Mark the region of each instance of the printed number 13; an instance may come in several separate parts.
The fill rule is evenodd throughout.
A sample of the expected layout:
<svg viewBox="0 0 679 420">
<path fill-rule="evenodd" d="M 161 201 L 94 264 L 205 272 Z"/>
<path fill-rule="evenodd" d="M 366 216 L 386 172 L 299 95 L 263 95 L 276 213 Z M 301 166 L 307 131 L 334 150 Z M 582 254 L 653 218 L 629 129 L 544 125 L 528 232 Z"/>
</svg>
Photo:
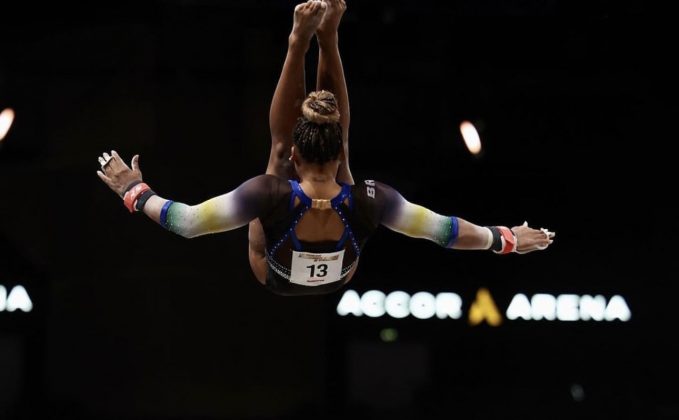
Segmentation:
<svg viewBox="0 0 679 420">
<path fill-rule="evenodd" d="M 308 266 L 305 268 L 309 268 L 311 272 L 309 277 L 316 277 L 315 273 L 317 267 L 319 271 L 319 273 L 317 277 L 323 277 L 327 275 L 328 264 L 321 264 L 317 266 L 313 265 Z"/>
</svg>

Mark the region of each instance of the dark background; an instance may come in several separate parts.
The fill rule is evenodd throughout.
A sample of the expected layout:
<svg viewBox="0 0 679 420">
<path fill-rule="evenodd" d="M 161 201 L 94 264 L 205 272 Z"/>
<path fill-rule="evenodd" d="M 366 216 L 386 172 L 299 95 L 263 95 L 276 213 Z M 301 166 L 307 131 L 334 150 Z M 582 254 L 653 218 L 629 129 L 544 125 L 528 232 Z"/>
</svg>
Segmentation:
<svg viewBox="0 0 679 420">
<path fill-rule="evenodd" d="M 668 63 L 676 37 L 663 22 L 645 19 L 650 7 L 639 1 L 574 3 L 563 1 L 350 2 L 339 36 L 351 101 L 351 161 L 355 179 L 376 179 L 393 185 L 412 201 L 482 224 L 545 226 L 557 232 L 557 239 L 546 253 L 500 257 L 487 252 L 455 252 L 380 229 L 366 247 L 358 274 L 347 288 L 358 290 L 454 292 L 463 297 L 465 317 L 459 320 L 338 317 L 335 310 L 342 293 L 318 297 L 291 298 L 272 295 L 255 281 L 247 263 L 247 229 L 189 240 L 172 235 L 139 215 L 132 217 L 96 175 L 98 154 L 115 148 L 126 159 L 139 152 L 146 181 L 163 196 L 192 204 L 227 191 L 264 170 L 269 155 L 268 107 L 285 55 L 294 1 L 170 1 L 154 2 L 32 5 L 4 11 L 0 33 L 0 108 L 14 107 L 18 118 L 0 150 L 0 285 L 25 285 L 34 303 L 33 312 L 0 312 L 0 418 L 118 419 L 235 418 L 535 418 L 678 418 L 676 344 L 676 221 L 674 159 L 670 149 L 676 137 L 676 67 Z M 502 312 L 516 293 L 623 295 L 633 314 L 630 322 L 506 321 L 500 327 L 470 326 L 465 316 L 480 287 L 488 287 Z M 479 126 L 485 153 L 476 159 L 466 151 L 457 129 L 463 119 Z M 307 59 L 308 89 L 313 87 L 317 49 L 313 44 Z M 399 331 L 395 343 L 380 340 L 384 327 Z"/>
</svg>

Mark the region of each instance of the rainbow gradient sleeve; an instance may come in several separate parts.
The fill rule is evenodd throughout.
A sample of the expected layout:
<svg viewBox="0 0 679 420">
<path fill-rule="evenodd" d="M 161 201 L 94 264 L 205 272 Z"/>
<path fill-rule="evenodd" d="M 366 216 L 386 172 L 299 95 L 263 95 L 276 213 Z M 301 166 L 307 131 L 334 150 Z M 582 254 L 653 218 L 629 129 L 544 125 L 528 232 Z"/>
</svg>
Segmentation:
<svg viewBox="0 0 679 420">
<path fill-rule="evenodd" d="M 250 179 L 231 192 L 215 197 L 197 205 L 188 205 L 177 202 L 168 202 L 165 215 L 161 217 L 160 223 L 167 229 L 184 237 L 191 238 L 207 234 L 228 231 L 244 226 L 264 212 L 270 200 L 270 181 L 267 174 Z"/>
<path fill-rule="evenodd" d="M 443 247 L 451 248 L 458 235 L 458 221 L 456 217 L 440 215 L 422 206 L 408 202 L 398 191 L 384 184 L 374 182 L 375 186 L 374 195 L 378 202 L 383 200 L 383 214 L 381 223 L 389 229 L 411 237 L 431 240 Z"/>
</svg>

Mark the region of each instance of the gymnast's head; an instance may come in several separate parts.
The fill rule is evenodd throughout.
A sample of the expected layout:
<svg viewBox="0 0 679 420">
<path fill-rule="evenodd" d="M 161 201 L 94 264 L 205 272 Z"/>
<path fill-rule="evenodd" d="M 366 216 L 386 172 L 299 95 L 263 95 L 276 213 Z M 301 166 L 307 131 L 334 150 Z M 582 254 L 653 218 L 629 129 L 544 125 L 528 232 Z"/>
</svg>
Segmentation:
<svg viewBox="0 0 679 420">
<path fill-rule="evenodd" d="M 309 169 L 314 168 L 326 171 L 333 168 L 336 172 L 343 156 L 343 148 L 342 131 L 340 123 L 340 116 L 335 96 L 330 92 L 322 90 L 315 92 L 311 92 L 302 104 L 302 117 L 298 118 L 293 134 L 293 142 L 292 159 L 299 172 L 300 168 Z"/>
</svg>

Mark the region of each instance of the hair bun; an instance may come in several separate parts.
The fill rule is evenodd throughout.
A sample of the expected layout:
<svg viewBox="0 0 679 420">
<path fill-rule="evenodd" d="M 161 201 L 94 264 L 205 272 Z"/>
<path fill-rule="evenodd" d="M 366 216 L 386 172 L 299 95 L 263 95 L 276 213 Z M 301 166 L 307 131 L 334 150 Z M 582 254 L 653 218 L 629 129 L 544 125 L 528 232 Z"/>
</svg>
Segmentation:
<svg viewBox="0 0 679 420">
<path fill-rule="evenodd" d="M 304 117 L 311 122 L 318 124 L 338 123 L 340 119 L 340 114 L 337 106 L 337 102 L 334 94 L 328 91 L 323 90 L 315 92 L 311 92 L 302 105 L 302 112 Z"/>
</svg>

